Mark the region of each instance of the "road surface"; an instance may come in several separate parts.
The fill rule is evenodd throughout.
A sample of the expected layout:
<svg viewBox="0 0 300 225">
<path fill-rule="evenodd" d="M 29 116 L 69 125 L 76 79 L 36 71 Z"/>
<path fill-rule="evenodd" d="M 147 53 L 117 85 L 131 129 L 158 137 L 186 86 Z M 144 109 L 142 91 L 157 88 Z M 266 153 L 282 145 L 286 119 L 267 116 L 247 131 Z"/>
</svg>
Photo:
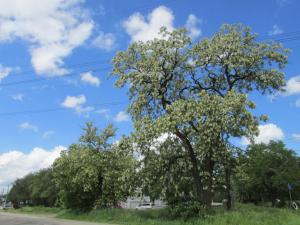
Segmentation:
<svg viewBox="0 0 300 225">
<path fill-rule="evenodd" d="M 6 213 L 0 212 L 0 225 L 110 225 L 108 224 L 91 223 L 85 222 L 80 222 L 68 220 L 63 220 L 59 219 L 49 216 L 38 216 L 32 215 L 16 214 Z"/>
</svg>

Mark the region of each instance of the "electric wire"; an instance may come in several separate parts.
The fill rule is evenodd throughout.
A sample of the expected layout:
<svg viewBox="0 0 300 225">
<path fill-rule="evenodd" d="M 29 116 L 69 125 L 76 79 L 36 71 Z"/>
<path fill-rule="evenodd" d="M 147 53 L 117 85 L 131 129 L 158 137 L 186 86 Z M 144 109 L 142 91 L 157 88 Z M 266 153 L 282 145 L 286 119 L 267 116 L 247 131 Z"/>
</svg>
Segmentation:
<svg viewBox="0 0 300 225">
<path fill-rule="evenodd" d="M 0 117 L 10 116 L 30 114 L 38 114 L 52 112 L 68 110 L 72 109 L 71 108 L 57 107 L 55 108 L 49 108 L 30 110 L 26 110 L 10 112 L 4 112 L 0 113 Z M 91 107 L 108 106 L 115 106 L 124 105 L 128 103 L 124 101 L 122 102 L 107 102 L 95 104 L 87 105 Z"/>
</svg>

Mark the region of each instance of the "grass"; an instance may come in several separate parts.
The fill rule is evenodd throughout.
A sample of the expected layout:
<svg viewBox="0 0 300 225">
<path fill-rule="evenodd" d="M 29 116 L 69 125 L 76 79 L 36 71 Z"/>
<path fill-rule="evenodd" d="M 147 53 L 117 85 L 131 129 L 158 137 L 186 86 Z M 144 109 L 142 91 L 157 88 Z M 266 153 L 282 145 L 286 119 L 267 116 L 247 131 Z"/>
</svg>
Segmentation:
<svg viewBox="0 0 300 225">
<path fill-rule="evenodd" d="M 204 219 L 195 218 L 187 221 L 181 220 L 170 220 L 166 210 L 137 211 L 120 209 L 111 209 L 93 210 L 86 213 L 63 210 L 52 208 L 48 209 L 37 207 L 31 208 L 27 207 L 17 210 L 13 210 L 13 212 L 43 214 L 52 214 L 59 218 L 95 222 L 100 222 L 124 225 L 300 225 L 300 212 L 294 211 L 287 209 L 280 209 L 247 205 L 239 205 L 235 210 L 228 212 L 223 212 L 221 211 Z"/>
<path fill-rule="evenodd" d="M 63 211 L 59 208 L 40 207 L 37 206 L 35 207 L 23 207 L 19 209 L 8 209 L 4 210 L 4 211 L 12 213 L 17 213 L 32 214 L 49 215 L 57 215 Z"/>
</svg>

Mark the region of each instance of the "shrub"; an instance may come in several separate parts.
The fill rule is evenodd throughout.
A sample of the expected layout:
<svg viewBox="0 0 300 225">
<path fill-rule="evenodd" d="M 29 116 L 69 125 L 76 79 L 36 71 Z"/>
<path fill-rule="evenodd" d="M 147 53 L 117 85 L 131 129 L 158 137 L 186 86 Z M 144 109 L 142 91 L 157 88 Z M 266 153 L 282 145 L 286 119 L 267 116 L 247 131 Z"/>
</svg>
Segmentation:
<svg viewBox="0 0 300 225">
<path fill-rule="evenodd" d="M 190 201 L 188 202 L 183 202 L 176 205 L 169 206 L 168 209 L 170 217 L 175 218 L 181 218 L 185 220 L 195 217 L 205 217 L 205 214 L 206 216 L 208 212 L 207 210 L 202 204 L 197 201 Z"/>
</svg>

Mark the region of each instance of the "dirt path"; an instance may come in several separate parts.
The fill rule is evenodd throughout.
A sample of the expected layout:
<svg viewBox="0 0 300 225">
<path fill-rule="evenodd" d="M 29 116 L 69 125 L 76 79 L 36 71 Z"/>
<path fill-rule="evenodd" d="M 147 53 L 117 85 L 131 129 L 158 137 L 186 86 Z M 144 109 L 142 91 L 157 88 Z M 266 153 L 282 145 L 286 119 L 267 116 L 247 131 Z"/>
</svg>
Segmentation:
<svg viewBox="0 0 300 225">
<path fill-rule="evenodd" d="M 110 225 L 112 224 L 95 223 L 83 222 L 68 220 L 64 220 L 55 218 L 52 216 L 40 216 L 32 215 L 5 213 L 0 212 L 0 225 Z"/>
</svg>

